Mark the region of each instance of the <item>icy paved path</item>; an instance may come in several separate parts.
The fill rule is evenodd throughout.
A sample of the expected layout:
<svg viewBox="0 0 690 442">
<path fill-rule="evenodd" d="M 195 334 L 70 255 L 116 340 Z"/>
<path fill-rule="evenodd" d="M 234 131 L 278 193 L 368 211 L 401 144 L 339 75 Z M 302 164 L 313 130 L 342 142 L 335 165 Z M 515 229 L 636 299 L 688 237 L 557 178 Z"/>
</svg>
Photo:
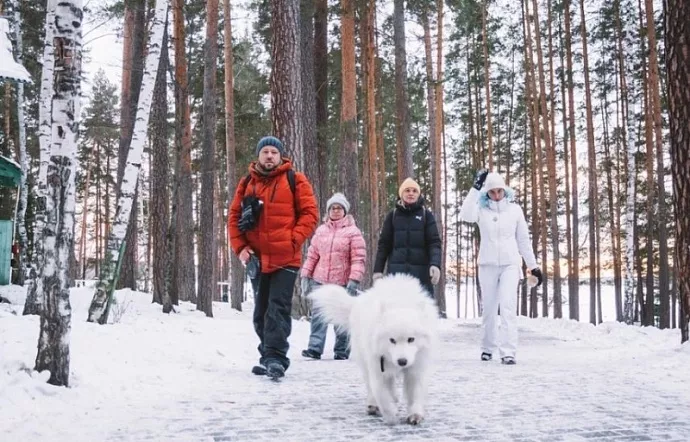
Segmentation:
<svg viewBox="0 0 690 442">
<path fill-rule="evenodd" d="M 419 428 L 402 425 L 387 428 L 379 418 L 364 414 L 364 394 L 358 371 L 352 361 L 333 361 L 328 350 L 323 361 L 309 361 L 296 357 L 284 381 L 277 383 L 249 374 L 249 366 L 235 366 L 224 381 L 218 383 L 216 394 L 177 404 L 174 411 L 160 409 L 152 420 L 163 414 L 171 416 L 168 424 L 157 433 L 147 435 L 152 439 L 239 441 L 289 440 L 293 441 L 394 441 L 405 440 L 634 441 L 657 440 L 690 441 L 690 392 L 687 386 L 687 367 L 671 356 L 675 351 L 635 350 L 636 357 L 618 341 L 612 342 L 576 338 L 568 329 L 548 334 L 521 317 L 521 342 L 516 367 L 503 366 L 496 361 L 485 363 L 478 360 L 479 325 L 475 322 L 445 322 L 442 333 L 443 353 L 432 383 L 427 419 Z M 306 342 L 307 324 L 296 324 L 291 352 L 294 358 Z M 110 435 L 127 440 L 141 436 L 126 432 Z M 327 347 L 332 345 L 330 333 Z"/>
<path fill-rule="evenodd" d="M 293 364 L 280 384 L 249 373 L 258 356 L 249 307 L 244 313 L 232 312 L 227 304 L 214 304 L 214 319 L 206 318 L 185 302 L 177 315 L 162 315 L 149 296 L 132 296 L 135 302 L 121 324 L 102 326 L 84 322 L 92 293 L 76 290 L 72 295 L 75 307 L 71 348 L 71 389 L 49 387 L 38 377 L 22 370 L 34 364 L 38 318 L 0 312 L 0 441 L 136 441 L 380 441 L 434 440 L 609 441 L 659 440 L 690 441 L 690 381 L 690 345 L 680 349 L 677 332 L 609 324 L 596 327 L 571 321 L 519 318 L 521 340 L 516 367 L 478 361 L 479 321 L 444 320 L 442 328 L 442 351 L 431 386 L 427 420 L 419 427 L 385 426 L 379 418 L 364 414 L 365 392 L 353 361 L 333 361 L 330 349 L 322 361 L 307 361 L 298 356 L 308 341 L 309 323 L 294 321 L 290 355 Z M 333 333 L 329 332 L 328 349 L 333 345 Z"/>
</svg>

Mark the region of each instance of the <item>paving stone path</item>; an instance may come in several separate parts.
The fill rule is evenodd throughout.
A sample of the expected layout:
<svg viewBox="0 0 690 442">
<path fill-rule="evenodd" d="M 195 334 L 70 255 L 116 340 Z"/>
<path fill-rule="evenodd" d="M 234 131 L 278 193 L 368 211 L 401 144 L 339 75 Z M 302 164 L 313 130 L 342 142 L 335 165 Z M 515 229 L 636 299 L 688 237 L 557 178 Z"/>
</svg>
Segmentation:
<svg viewBox="0 0 690 442">
<path fill-rule="evenodd" d="M 140 418 L 160 422 L 161 414 L 169 417 L 157 433 L 133 434 L 123 427 L 122 432 L 108 435 L 115 440 L 302 441 L 410 441 L 419 440 L 466 441 L 690 441 L 690 395 L 686 386 L 688 367 L 678 366 L 677 360 L 654 352 L 635 352 L 634 358 L 619 344 L 609 346 L 545 333 L 529 327 L 529 319 L 520 318 L 520 342 L 517 366 L 503 366 L 498 361 L 480 362 L 478 347 L 480 329 L 477 321 L 445 321 L 441 331 L 442 351 L 431 384 L 427 420 L 419 427 L 404 425 L 385 426 L 379 418 L 365 415 L 364 392 L 358 369 L 352 361 L 335 361 L 327 350 L 322 361 L 303 360 L 298 354 L 307 342 L 308 323 L 296 323 L 291 341 L 292 365 L 283 381 L 278 383 L 249 374 L 252 360 L 233 365 L 211 393 L 196 394 L 190 386 L 188 398 L 165 404 Z M 248 348 L 255 346 L 255 338 L 248 334 L 237 339 L 246 339 Z M 332 334 L 329 330 L 328 348 L 332 347 Z M 400 418 L 404 417 L 404 407 L 401 403 Z"/>
</svg>

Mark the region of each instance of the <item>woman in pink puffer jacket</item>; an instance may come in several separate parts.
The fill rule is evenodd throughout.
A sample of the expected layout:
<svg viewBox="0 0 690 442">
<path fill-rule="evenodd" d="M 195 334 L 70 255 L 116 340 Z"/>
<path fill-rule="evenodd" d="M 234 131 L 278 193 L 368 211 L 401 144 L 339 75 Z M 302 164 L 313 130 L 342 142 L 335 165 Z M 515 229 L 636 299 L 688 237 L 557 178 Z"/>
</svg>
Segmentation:
<svg viewBox="0 0 690 442">
<path fill-rule="evenodd" d="M 342 193 L 336 193 L 327 201 L 327 213 L 324 223 L 318 227 L 311 241 L 301 272 L 303 296 L 322 284 L 335 284 L 343 286 L 354 296 L 357 292 L 365 271 L 366 247 L 362 234 L 349 212 L 350 204 Z M 302 356 L 314 359 L 320 359 L 324 349 L 328 325 L 317 318 L 312 317 L 310 338 L 308 348 L 302 352 Z M 334 348 L 334 358 L 338 360 L 349 359 L 349 338 L 346 332 L 335 326 L 336 340 Z"/>
</svg>

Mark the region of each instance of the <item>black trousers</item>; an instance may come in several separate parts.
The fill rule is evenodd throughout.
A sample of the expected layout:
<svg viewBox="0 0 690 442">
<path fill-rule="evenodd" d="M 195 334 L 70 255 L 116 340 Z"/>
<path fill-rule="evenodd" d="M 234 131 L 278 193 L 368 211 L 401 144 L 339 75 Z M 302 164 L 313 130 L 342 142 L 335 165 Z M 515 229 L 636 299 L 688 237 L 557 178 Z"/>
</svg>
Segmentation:
<svg viewBox="0 0 690 442">
<path fill-rule="evenodd" d="M 260 273 L 256 278 L 251 280 L 255 298 L 255 304 L 253 316 L 254 329 L 260 340 L 258 348 L 260 355 L 260 364 L 265 366 L 272 362 L 278 362 L 287 370 L 291 362 L 287 356 L 289 348 L 288 338 L 291 334 L 292 322 L 291 314 L 294 285 L 297 275 L 298 267 L 289 267 L 269 273 Z"/>
</svg>

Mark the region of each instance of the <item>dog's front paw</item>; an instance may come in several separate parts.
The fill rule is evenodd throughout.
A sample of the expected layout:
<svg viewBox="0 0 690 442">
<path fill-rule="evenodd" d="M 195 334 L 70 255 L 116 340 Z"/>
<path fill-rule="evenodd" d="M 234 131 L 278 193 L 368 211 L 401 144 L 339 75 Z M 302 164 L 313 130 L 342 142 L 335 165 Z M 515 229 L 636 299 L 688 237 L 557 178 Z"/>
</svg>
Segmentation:
<svg viewBox="0 0 690 442">
<path fill-rule="evenodd" d="M 421 423 L 424 419 L 422 415 L 417 413 L 413 413 L 407 417 L 407 423 L 411 425 L 417 425 Z"/>
<path fill-rule="evenodd" d="M 395 413 L 383 413 L 382 416 L 384 422 L 388 425 L 394 425 L 398 423 L 398 419 Z"/>
<path fill-rule="evenodd" d="M 378 406 L 374 405 L 368 405 L 367 408 L 367 414 L 370 415 L 377 415 L 379 414 L 379 410 Z"/>
</svg>

